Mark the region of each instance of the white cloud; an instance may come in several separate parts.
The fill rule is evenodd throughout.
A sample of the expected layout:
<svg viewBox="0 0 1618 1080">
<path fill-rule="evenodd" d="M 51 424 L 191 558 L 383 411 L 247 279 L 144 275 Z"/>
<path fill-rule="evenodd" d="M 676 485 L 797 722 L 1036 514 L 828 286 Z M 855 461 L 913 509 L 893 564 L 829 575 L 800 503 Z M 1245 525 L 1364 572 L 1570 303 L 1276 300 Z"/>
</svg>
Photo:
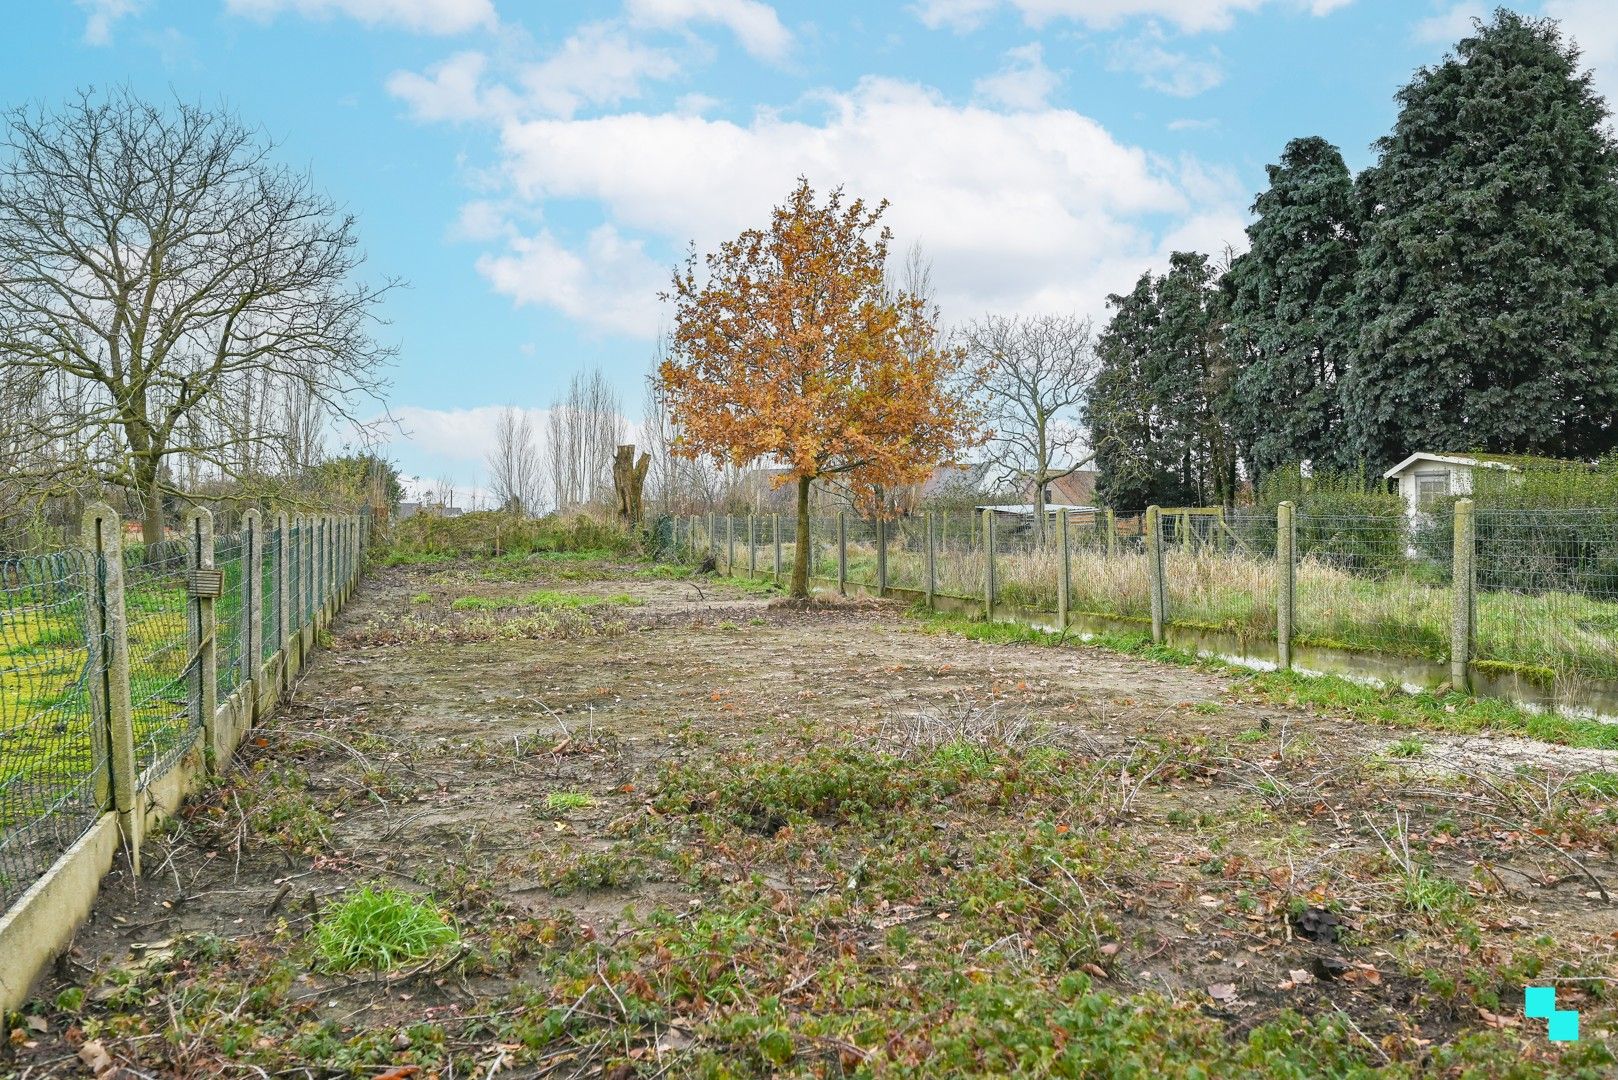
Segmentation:
<svg viewBox="0 0 1618 1080">
<path fill-rule="evenodd" d="M 670 269 L 647 256 L 641 240 L 626 238 L 610 223 L 592 229 L 581 251 L 570 250 L 545 228 L 530 236 L 512 235 L 502 252 L 479 257 L 477 267 L 498 293 L 511 297 L 518 305 L 536 304 L 556 309 L 573 320 L 602 332 L 647 339 L 657 332 L 659 309 L 656 293 L 667 284 Z"/>
<path fill-rule="evenodd" d="M 674 113 L 510 122 L 501 129 L 506 171 L 516 196 L 538 206 L 551 199 L 594 201 L 610 225 L 577 251 L 545 231 L 479 263 L 496 288 L 523 302 L 546 304 L 599 327 L 650 334 L 655 326 L 655 294 L 666 282 L 642 244 L 656 241 L 675 251 L 691 239 L 701 251 L 764 221 L 802 173 L 820 190 L 843 183 L 851 194 L 893 201 L 887 217 L 901 246 L 918 239 L 934 261 L 941 302 L 952 319 L 987 310 L 1076 309 L 1098 314 L 1105 294 L 1127 286 L 1146 265 L 1162 265 L 1164 231 L 1207 239 L 1208 249 L 1242 241 L 1244 194 L 1222 175 L 1156 159 L 1115 139 L 1094 120 L 1064 108 L 1009 112 L 951 104 L 930 88 L 869 78 L 847 93 L 826 94 L 822 121 L 788 120 L 764 111 L 747 124 Z"/>
<path fill-rule="evenodd" d="M 935 29 L 945 27 L 961 31 L 974 29 L 1001 6 L 1013 9 L 1030 25 L 1039 26 L 1057 20 L 1077 20 L 1092 28 L 1112 28 L 1134 18 L 1160 18 L 1187 32 L 1228 29 L 1237 13 L 1251 12 L 1273 2 L 1321 16 L 1346 5 L 1352 0 L 920 0 L 912 9 L 925 25 Z"/>
<path fill-rule="evenodd" d="M 764 60 L 779 61 L 785 58 L 792 46 L 792 35 L 781 22 L 774 8 L 760 0 L 627 0 L 626 13 L 636 24 L 666 28 L 676 28 L 692 22 L 712 22 L 724 25 L 750 54 Z"/>
<path fill-rule="evenodd" d="M 1135 73 L 1147 88 L 1180 97 L 1192 97 L 1218 86 L 1224 81 L 1224 73 L 1217 50 L 1210 50 L 1208 57 L 1199 59 L 1184 53 L 1170 51 L 1162 45 L 1155 31 L 1143 37 L 1115 43 L 1111 50 L 1108 65 L 1111 70 Z"/>
<path fill-rule="evenodd" d="M 86 44 L 94 46 L 106 46 L 112 43 L 112 30 L 117 22 L 140 11 L 145 0 L 75 0 L 76 6 L 87 12 L 83 38 Z"/>
<path fill-rule="evenodd" d="M 1456 4 L 1441 13 L 1416 22 L 1414 38 L 1425 43 L 1449 46 L 1472 33 L 1473 19 L 1485 17 L 1487 13 L 1483 4 L 1468 1 Z"/>
<path fill-rule="evenodd" d="M 286 11 L 309 17 L 345 16 L 371 26 L 390 25 L 417 32 L 436 34 L 456 34 L 496 25 L 497 19 L 492 0 L 226 0 L 227 9 L 235 14 L 267 19 Z"/>
<path fill-rule="evenodd" d="M 1006 51 L 1007 64 L 996 74 L 978 79 L 974 84 L 974 93 L 979 98 L 1012 109 L 1034 110 L 1047 107 L 1049 97 L 1060 85 L 1061 77 L 1044 65 L 1041 43 L 1036 42 Z"/>
<path fill-rule="evenodd" d="M 508 66 L 506 73 L 516 88 L 491 78 L 489 57 L 474 51 L 458 53 L 428 68 L 425 74 L 397 71 L 386 81 L 389 92 L 407 102 L 416 118 L 428 121 L 509 118 L 528 113 L 570 117 L 583 107 L 618 104 L 640 96 L 645 81 L 672 78 L 680 73 L 679 63 L 667 52 L 634 41 L 612 23 L 584 24 L 544 60 Z"/>
<path fill-rule="evenodd" d="M 1606 96 L 1610 107 L 1618 103 L 1618 8 L 1608 0 L 1547 0 L 1544 13 L 1561 21 L 1564 35 L 1575 41 L 1582 50 L 1581 64 L 1594 70 L 1596 88 Z"/>
<path fill-rule="evenodd" d="M 1213 130 L 1219 128 L 1221 121 L 1216 118 L 1178 118 L 1167 123 L 1168 130 L 1176 132 L 1187 131 Z"/>
</svg>

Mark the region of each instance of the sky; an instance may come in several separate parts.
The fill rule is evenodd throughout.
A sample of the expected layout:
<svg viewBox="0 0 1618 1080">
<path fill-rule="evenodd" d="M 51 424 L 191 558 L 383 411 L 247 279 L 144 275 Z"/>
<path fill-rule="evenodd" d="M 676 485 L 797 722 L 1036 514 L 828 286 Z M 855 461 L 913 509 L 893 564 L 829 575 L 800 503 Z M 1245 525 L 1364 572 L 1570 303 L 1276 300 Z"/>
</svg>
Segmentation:
<svg viewBox="0 0 1618 1080">
<path fill-rule="evenodd" d="M 357 215 L 370 277 L 408 283 L 388 297 L 379 336 L 399 349 L 387 405 L 399 428 L 385 452 L 410 476 L 451 479 L 467 499 L 481 487 L 498 408 L 531 409 L 537 424 L 576 371 L 599 366 L 621 393 L 628 423 L 639 420 L 647 373 L 668 312 L 657 296 L 688 247 L 704 253 L 746 228 L 762 225 L 801 174 L 814 186 L 887 201 L 898 252 L 916 243 L 928 258 L 946 324 L 994 313 L 1078 312 L 1105 319 L 1107 294 L 1126 291 L 1144 270 L 1164 270 L 1171 250 L 1241 251 L 1251 201 L 1289 138 L 1320 134 L 1340 147 L 1352 170 L 1367 166 L 1394 117 L 1394 95 L 1419 66 L 1439 61 L 1487 5 L 1426 0 L 915 0 L 909 3 L 737 0 L 31 0 L 10 4 L 0 34 L 0 105 L 54 104 L 87 87 L 127 86 L 145 96 L 226 106 L 275 142 L 277 154 Z M 1618 94 L 1618 7 L 1607 0 L 1543 0 L 1516 8 L 1561 19 L 1609 97 Z"/>
</svg>

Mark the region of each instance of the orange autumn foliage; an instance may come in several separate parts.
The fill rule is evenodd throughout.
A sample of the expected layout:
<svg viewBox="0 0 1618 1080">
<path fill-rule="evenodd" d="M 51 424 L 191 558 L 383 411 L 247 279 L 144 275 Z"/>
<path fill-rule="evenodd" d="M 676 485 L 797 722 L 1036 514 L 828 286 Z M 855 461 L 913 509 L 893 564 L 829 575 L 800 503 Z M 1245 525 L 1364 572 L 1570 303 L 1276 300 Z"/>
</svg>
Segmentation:
<svg viewBox="0 0 1618 1080">
<path fill-rule="evenodd" d="M 706 279 L 698 281 L 694 253 L 674 276 L 673 289 L 663 297 L 676 307 L 670 350 L 658 373 L 672 420 L 683 432 L 675 448 L 684 455 L 741 465 L 769 459 L 789 470 L 776 483 L 798 485 L 798 536 L 807 535 L 809 485 L 835 475 L 861 499 L 877 489 L 921 482 L 938 462 L 948 460 L 978 437 L 970 418 L 964 352 L 940 343 L 936 315 L 924 298 L 890 290 L 884 273 L 892 234 L 877 225 L 887 203 L 871 208 L 860 198 L 846 204 L 839 187 L 822 207 L 803 178 L 784 205 L 774 209 L 768 230 L 749 229 L 705 258 Z M 807 594 L 806 545 L 798 545 L 791 586 L 796 596 Z"/>
</svg>

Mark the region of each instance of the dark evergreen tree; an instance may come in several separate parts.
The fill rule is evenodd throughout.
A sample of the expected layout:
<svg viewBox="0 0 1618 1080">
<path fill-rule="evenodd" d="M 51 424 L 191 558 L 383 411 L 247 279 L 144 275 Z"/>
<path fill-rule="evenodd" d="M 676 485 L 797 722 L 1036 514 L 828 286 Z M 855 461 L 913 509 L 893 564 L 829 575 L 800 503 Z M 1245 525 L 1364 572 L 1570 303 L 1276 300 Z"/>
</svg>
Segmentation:
<svg viewBox="0 0 1618 1080">
<path fill-rule="evenodd" d="M 1121 510 L 1139 510 L 1152 502 L 1164 478 L 1154 435 L 1154 412 L 1149 375 L 1150 360 L 1158 317 L 1156 287 L 1151 273 L 1143 273 L 1130 293 L 1109 295 L 1107 303 L 1115 312 L 1096 342 L 1100 365 L 1083 413 L 1096 454 L 1097 481 L 1096 494 L 1101 504 Z"/>
<path fill-rule="evenodd" d="M 1318 136 L 1289 141 L 1278 164 L 1268 166 L 1269 188 L 1258 196 L 1252 208 L 1255 219 L 1248 229 L 1249 251 L 1234 262 L 1226 280 L 1230 300 L 1231 348 L 1242 357 L 1231 395 L 1231 420 L 1255 480 L 1284 465 L 1308 460 L 1320 471 L 1351 467 L 1354 458 L 1342 431 L 1342 383 L 1354 334 L 1348 311 L 1354 288 L 1359 212 L 1353 179 L 1337 148 Z"/>
<path fill-rule="evenodd" d="M 1441 64 L 1422 70 L 1398 95 L 1400 112 L 1393 132 L 1379 142 L 1380 162 L 1361 176 L 1365 198 L 1375 208 L 1364 228 L 1353 300 L 1357 337 L 1343 399 L 1353 446 L 1371 468 L 1382 468 L 1413 451 L 1481 450 L 1592 458 L 1618 443 L 1613 414 L 1618 404 L 1618 153 L 1607 128 L 1609 113 L 1554 24 L 1499 10 Z"/>
<path fill-rule="evenodd" d="M 1158 284 L 1158 320 L 1147 371 L 1154 401 L 1161 417 L 1159 435 L 1175 484 L 1158 493 L 1160 502 L 1176 505 L 1228 504 L 1234 500 L 1235 452 L 1229 425 L 1229 394 L 1232 372 L 1225 342 L 1226 318 L 1217 269 L 1206 255 L 1193 252 L 1173 252 L 1169 272 Z"/>
</svg>

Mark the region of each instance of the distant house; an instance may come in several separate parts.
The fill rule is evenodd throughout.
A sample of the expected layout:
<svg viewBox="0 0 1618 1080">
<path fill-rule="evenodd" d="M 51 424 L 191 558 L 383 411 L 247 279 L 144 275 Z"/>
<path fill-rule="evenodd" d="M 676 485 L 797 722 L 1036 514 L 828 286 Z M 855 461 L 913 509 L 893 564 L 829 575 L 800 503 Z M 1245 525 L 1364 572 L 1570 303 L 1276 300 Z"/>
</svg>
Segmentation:
<svg viewBox="0 0 1618 1080">
<path fill-rule="evenodd" d="M 1053 507 L 1060 505 L 1089 507 L 1094 503 L 1098 474 L 1095 470 L 1077 469 L 1044 484 L 1044 503 Z M 1032 502 L 1034 494 L 1032 483 L 1027 483 L 1021 493 Z"/>
<path fill-rule="evenodd" d="M 1433 503 L 1451 496 L 1463 496 L 1472 493 L 1474 472 L 1485 469 L 1507 472 L 1520 472 L 1514 458 L 1491 455 L 1459 455 L 1424 453 L 1414 453 L 1384 473 L 1384 478 L 1392 483 L 1405 501 L 1408 515 L 1414 519 Z"/>
</svg>

